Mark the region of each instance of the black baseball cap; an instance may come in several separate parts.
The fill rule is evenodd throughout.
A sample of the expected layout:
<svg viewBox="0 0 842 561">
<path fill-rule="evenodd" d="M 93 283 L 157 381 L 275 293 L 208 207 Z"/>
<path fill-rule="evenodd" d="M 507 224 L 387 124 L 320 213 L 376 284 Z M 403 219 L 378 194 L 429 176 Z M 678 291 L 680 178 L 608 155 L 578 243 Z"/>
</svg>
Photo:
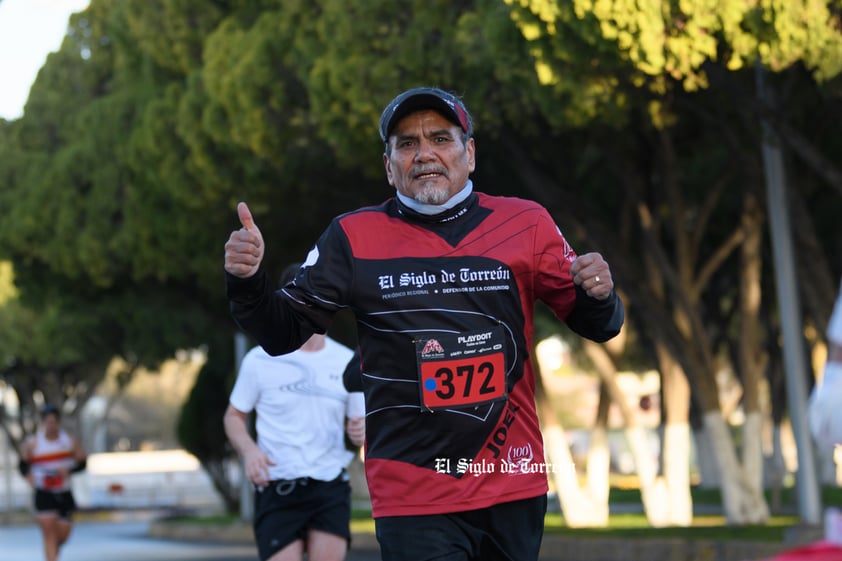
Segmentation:
<svg viewBox="0 0 842 561">
<path fill-rule="evenodd" d="M 381 114 L 379 127 L 380 137 L 386 143 L 394 127 L 399 120 L 412 112 L 424 109 L 431 109 L 436 111 L 453 123 L 457 125 L 470 137 L 473 133 L 472 118 L 461 100 L 456 96 L 441 89 L 428 87 L 420 87 L 404 91 L 393 99 L 385 108 Z"/>
<path fill-rule="evenodd" d="M 46 404 L 40 409 L 40 413 L 41 419 L 49 415 L 56 415 L 56 417 L 60 417 L 60 410 L 55 405 L 51 404 Z"/>
</svg>

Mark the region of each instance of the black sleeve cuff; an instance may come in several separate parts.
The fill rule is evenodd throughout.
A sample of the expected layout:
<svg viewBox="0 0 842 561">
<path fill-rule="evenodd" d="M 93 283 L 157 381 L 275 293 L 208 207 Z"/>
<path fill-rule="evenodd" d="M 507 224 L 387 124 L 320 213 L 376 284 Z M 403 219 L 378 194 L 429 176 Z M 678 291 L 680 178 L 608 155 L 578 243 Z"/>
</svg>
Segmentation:
<svg viewBox="0 0 842 561">
<path fill-rule="evenodd" d="M 578 284 L 575 288 L 576 292 L 576 304 L 574 309 L 566 319 L 567 326 L 577 334 L 588 339 L 601 343 L 609 340 L 618 334 L 624 322 L 624 305 L 614 290 L 607 299 L 601 300 L 588 296 L 584 290 Z"/>
<path fill-rule="evenodd" d="M 353 356 L 346 366 L 346 367 L 343 373 L 343 384 L 347 392 L 362 392 L 363 390 L 359 348 L 357 348 Z"/>
<path fill-rule="evenodd" d="M 243 303 L 252 302 L 261 298 L 265 292 L 265 285 L 267 278 L 266 272 L 262 264 L 253 276 L 245 278 L 240 278 L 225 271 L 226 294 L 230 302 Z"/>
</svg>

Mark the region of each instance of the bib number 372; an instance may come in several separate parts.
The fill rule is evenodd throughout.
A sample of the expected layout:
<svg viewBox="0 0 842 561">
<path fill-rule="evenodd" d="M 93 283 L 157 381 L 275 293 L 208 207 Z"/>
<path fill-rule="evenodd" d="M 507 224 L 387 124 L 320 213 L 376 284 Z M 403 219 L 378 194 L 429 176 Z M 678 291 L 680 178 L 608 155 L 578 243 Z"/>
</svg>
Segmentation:
<svg viewBox="0 0 842 561">
<path fill-rule="evenodd" d="M 422 407 L 430 410 L 480 405 L 505 398 L 507 394 L 505 369 L 506 365 L 502 329 L 496 328 L 474 332 L 444 336 L 417 342 L 418 367 Z"/>
</svg>

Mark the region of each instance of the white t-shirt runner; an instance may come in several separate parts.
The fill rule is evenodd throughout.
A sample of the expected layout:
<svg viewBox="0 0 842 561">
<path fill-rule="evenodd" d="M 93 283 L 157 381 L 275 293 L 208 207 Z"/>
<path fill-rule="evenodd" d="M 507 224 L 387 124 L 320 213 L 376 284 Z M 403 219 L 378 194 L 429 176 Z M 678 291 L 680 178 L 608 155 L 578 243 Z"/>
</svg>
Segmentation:
<svg viewBox="0 0 842 561">
<path fill-rule="evenodd" d="M 353 458 L 354 453 L 345 447 L 345 417 L 361 417 L 365 414 L 363 392 L 346 392 L 343 383 L 343 371 L 353 355 L 352 350 L 327 337 L 323 349 L 314 352 L 298 350 L 288 354 L 274 357 L 269 355 L 259 346 L 250 350 L 243 359 L 230 399 L 231 406 L 246 413 L 256 410 L 257 444 L 276 465 L 269 466 L 269 475 L 271 480 L 307 477 L 327 481 L 335 479 Z"/>
</svg>

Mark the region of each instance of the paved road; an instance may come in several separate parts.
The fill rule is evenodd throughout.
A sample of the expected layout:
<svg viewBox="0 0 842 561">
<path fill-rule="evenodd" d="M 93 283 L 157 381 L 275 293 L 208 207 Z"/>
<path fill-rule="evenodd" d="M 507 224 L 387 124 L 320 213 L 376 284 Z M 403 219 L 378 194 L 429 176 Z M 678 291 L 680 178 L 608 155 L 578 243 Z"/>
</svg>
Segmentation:
<svg viewBox="0 0 842 561">
<path fill-rule="evenodd" d="M 152 519 L 149 515 L 126 513 L 113 513 L 111 519 L 84 519 L 76 524 L 70 540 L 61 553 L 60 561 L 257 561 L 255 546 L 218 541 L 213 543 L 149 537 L 149 530 Z M 654 539 L 610 539 L 567 536 L 545 536 L 540 557 L 541 561 L 638 561 L 706 559 L 713 561 L 740 561 L 766 559 L 778 554 L 783 548 L 782 544 L 733 540 L 715 541 L 674 538 L 660 540 Z M 43 557 L 39 531 L 34 524 L 15 523 L 7 526 L 0 525 L 0 561 L 41 561 Z M 380 561 L 378 552 L 361 550 L 368 541 L 376 548 L 376 541 L 361 540 L 349 554 L 346 561 Z"/>
<path fill-rule="evenodd" d="M 60 561 L 184 561 L 191 560 L 214 561 L 257 561 L 256 548 L 248 545 L 195 543 L 155 539 L 147 536 L 149 522 L 141 519 L 109 522 L 82 521 L 76 524 L 72 536 L 61 552 Z M 33 525 L 0 526 L 0 558 L 4 561 L 37 561 L 43 558 L 39 530 Z M 346 561 L 379 561 L 380 557 L 376 552 L 350 551 Z"/>
</svg>

